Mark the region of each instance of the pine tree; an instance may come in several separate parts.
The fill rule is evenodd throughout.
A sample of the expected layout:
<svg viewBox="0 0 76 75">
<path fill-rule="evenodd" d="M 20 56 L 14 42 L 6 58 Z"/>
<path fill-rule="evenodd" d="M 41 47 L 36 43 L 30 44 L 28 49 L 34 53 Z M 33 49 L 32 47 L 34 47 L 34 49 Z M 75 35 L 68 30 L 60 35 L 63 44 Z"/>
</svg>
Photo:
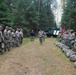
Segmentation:
<svg viewBox="0 0 76 75">
<path fill-rule="evenodd" d="M 6 26 L 6 25 L 10 26 L 10 9 L 9 11 L 7 0 L 4 0 L 0 1 L 0 25 L 2 25 Z"/>
<path fill-rule="evenodd" d="M 64 5 L 64 12 L 62 18 L 61 24 L 63 27 L 64 25 L 66 29 L 74 29 L 76 32 L 76 20 L 75 22 L 76 18 L 76 1 L 74 0 L 67 0 L 66 3 L 66 5 Z"/>
</svg>

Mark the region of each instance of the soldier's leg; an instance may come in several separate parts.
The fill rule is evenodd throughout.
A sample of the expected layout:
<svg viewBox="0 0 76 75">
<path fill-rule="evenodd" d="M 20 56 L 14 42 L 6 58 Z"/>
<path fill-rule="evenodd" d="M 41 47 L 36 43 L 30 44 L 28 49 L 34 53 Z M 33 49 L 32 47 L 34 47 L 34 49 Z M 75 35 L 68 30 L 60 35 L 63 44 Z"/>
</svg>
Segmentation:
<svg viewBox="0 0 76 75">
<path fill-rule="evenodd" d="M 2 42 L 0 42 L 0 52 L 2 55 Z"/>
<path fill-rule="evenodd" d="M 19 39 L 21 45 L 21 36 Z"/>
<path fill-rule="evenodd" d="M 10 50 L 10 43 L 8 39 L 7 41 L 7 48 L 9 52 Z"/>
<path fill-rule="evenodd" d="M 42 44 L 42 37 L 39 38 L 40 44 Z"/>
<path fill-rule="evenodd" d="M 21 45 L 23 41 L 23 40 L 22 36 L 21 39 Z"/>
<path fill-rule="evenodd" d="M 32 42 L 32 36 L 30 37 L 31 39 Z"/>
<path fill-rule="evenodd" d="M 7 48 L 5 41 L 4 43 L 5 49 L 4 47 L 5 53 Z"/>
<path fill-rule="evenodd" d="M 12 42 L 12 48 L 15 46 L 14 39 L 13 37 Z"/>
<path fill-rule="evenodd" d="M 18 42 L 20 45 L 20 38 L 18 36 Z"/>
<path fill-rule="evenodd" d="M 43 41 L 45 41 L 45 37 L 43 35 Z"/>
<path fill-rule="evenodd" d="M 34 40 L 34 35 L 33 37 L 33 42 Z"/>
<path fill-rule="evenodd" d="M 20 43 L 19 38 L 16 38 L 15 41 L 17 47 L 19 47 Z"/>
</svg>

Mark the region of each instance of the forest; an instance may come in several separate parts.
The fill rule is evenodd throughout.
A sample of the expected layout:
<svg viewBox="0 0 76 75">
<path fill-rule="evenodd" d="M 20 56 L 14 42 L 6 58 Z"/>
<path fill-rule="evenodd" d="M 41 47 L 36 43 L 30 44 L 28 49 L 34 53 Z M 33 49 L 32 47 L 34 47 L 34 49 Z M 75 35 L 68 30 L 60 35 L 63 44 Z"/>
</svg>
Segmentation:
<svg viewBox="0 0 76 75">
<path fill-rule="evenodd" d="M 4 27 L 7 26 L 17 29 L 15 28 L 21 28 L 23 29 L 25 34 L 28 34 L 29 31 L 33 29 L 35 32 L 38 32 L 39 29 L 44 29 L 48 27 L 56 27 L 55 17 L 52 11 L 51 6 L 53 0 L 0 0 L 0 25 Z M 61 22 L 61 27 L 63 27 L 64 26 L 66 30 L 70 29 L 74 29 L 76 32 L 76 20 L 75 22 L 76 18 L 76 0 L 64 0 L 63 8 L 63 12 Z"/>
<path fill-rule="evenodd" d="M 76 31 L 76 0 L 64 0 L 63 11 L 62 19 L 61 22 L 61 26 L 64 26 L 66 30 L 70 29 L 74 29 L 72 30 Z"/>
<path fill-rule="evenodd" d="M 8 26 L 16 29 L 17 28 L 22 28 L 26 34 L 31 30 L 33 29 L 36 33 L 39 29 L 45 29 L 47 27 L 56 27 L 56 23 L 55 22 L 53 13 L 51 9 L 51 5 L 52 1 L 51 3 L 52 0 L 0 0 L 0 25 L 5 26 L 3 27 Z"/>
</svg>

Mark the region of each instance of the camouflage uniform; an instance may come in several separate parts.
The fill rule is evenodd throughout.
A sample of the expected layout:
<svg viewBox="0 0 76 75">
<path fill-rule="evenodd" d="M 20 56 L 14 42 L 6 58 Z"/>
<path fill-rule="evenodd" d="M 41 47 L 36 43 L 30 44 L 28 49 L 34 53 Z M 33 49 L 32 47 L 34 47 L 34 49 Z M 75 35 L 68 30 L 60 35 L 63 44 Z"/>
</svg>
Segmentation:
<svg viewBox="0 0 76 75">
<path fill-rule="evenodd" d="M 5 50 L 5 52 L 7 48 L 9 50 L 10 47 L 9 42 L 9 36 L 7 27 L 4 31 L 4 38 Z"/>
<path fill-rule="evenodd" d="M 69 40 L 70 48 L 74 48 L 73 47 L 75 40 L 75 36 L 74 32 L 71 32 L 70 37 L 69 35 Z"/>
<path fill-rule="evenodd" d="M 12 47 L 12 33 L 10 28 L 7 32 L 9 38 L 8 41 L 10 48 Z"/>
<path fill-rule="evenodd" d="M 22 44 L 23 37 L 23 33 L 20 29 L 20 34 L 21 42 L 20 43 Z"/>
<path fill-rule="evenodd" d="M 42 44 L 43 40 L 43 31 L 41 29 L 38 33 L 40 43 Z"/>
<path fill-rule="evenodd" d="M 69 39 L 70 40 L 74 40 L 75 38 L 75 34 L 73 33 L 71 33 Z"/>
<path fill-rule="evenodd" d="M 16 43 L 18 47 L 20 44 L 21 39 L 20 38 L 20 33 L 18 29 L 15 33 L 16 35 Z"/>
<path fill-rule="evenodd" d="M 12 34 L 12 45 L 14 48 L 16 41 L 16 36 L 14 28 L 11 34 Z"/>
<path fill-rule="evenodd" d="M 4 41 L 1 29 L 2 27 L 1 25 L 0 27 L 0 53 L 2 53 L 2 42 Z"/>
</svg>

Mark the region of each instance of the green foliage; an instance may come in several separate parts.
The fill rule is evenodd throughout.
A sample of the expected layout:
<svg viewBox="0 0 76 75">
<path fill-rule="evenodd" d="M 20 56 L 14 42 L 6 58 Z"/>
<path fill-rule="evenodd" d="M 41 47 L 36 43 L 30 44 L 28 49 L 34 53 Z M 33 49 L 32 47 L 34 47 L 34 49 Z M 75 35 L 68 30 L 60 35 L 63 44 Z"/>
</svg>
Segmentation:
<svg viewBox="0 0 76 75">
<path fill-rule="evenodd" d="M 8 8 L 7 0 L 4 0 L 0 1 L 0 25 L 9 25 L 10 19 L 10 15 L 9 17 L 10 10 Z"/>
<path fill-rule="evenodd" d="M 51 3 L 50 4 L 50 0 L 44 0 L 46 1 L 42 0 L 41 1 L 41 2 L 40 6 L 41 4 L 40 9 L 40 16 L 39 14 L 40 19 L 39 24 L 40 22 L 40 29 L 42 26 L 43 29 L 47 27 L 53 27 L 55 25 L 54 22 L 54 16 L 50 7 Z"/>
<path fill-rule="evenodd" d="M 67 3 L 64 7 L 64 12 L 62 18 L 62 23 L 61 21 L 62 26 L 63 26 L 67 29 L 74 29 L 76 32 L 76 20 L 75 22 L 76 18 L 76 1 L 74 0 L 66 0 Z"/>
<path fill-rule="evenodd" d="M 0 24 L 2 24 L 6 26 L 6 25 L 10 26 L 14 28 L 23 28 L 25 34 L 28 33 L 29 33 L 29 31 L 33 29 L 36 33 L 39 29 L 43 28 L 44 29 L 47 27 L 51 27 L 55 26 L 54 16 L 51 9 L 51 1 L 53 0 L 40 0 L 40 3 L 38 3 L 38 0 L 0 0 Z"/>
</svg>

